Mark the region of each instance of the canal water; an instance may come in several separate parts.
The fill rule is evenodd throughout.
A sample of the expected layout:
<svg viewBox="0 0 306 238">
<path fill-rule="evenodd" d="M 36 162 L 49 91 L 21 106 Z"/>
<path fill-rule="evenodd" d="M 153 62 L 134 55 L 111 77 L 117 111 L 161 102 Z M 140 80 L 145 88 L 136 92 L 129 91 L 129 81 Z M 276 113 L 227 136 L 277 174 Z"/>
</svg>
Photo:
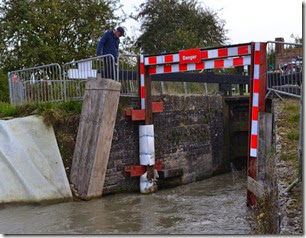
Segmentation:
<svg viewBox="0 0 306 238">
<path fill-rule="evenodd" d="M 238 178 L 234 173 L 217 176 L 201 181 L 168 189 L 159 190 L 156 194 L 144 195 L 136 193 L 110 195 L 99 199 L 87 202 L 73 202 L 49 205 L 40 205 L 6 206 L 0 208 L 0 233 L 5 234 L 125 234 L 250 234 L 251 230 L 249 218 L 251 212 L 246 206 L 246 196 L 245 179 Z"/>
</svg>

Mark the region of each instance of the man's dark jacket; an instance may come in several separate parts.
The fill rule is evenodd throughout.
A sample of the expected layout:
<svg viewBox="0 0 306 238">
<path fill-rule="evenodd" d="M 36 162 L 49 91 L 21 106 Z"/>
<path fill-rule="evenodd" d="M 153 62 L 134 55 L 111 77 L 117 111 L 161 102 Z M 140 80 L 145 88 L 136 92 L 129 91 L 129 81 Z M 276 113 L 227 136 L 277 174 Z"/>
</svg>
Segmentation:
<svg viewBox="0 0 306 238">
<path fill-rule="evenodd" d="M 105 33 L 101 38 L 97 47 L 96 55 L 99 56 L 100 56 L 102 51 L 102 55 L 103 55 L 112 54 L 116 62 L 117 62 L 118 54 L 118 50 L 120 41 L 118 37 L 116 37 L 112 29 L 108 31 L 105 32 Z"/>
</svg>

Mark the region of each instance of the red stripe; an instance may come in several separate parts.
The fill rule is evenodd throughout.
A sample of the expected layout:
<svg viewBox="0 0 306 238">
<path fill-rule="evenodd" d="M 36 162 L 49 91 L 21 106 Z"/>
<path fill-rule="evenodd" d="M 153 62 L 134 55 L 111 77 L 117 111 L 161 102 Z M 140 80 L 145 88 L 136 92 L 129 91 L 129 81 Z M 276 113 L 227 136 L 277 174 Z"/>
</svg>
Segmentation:
<svg viewBox="0 0 306 238">
<path fill-rule="evenodd" d="M 255 51 L 255 57 L 254 55 L 255 61 L 254 59 L 254 64 L 258 64 L 256 65 L 260 64 L 260 51 Z"/>
<path fill-rule="evenodd" d="M 253 106 L 252 109 L 252 120 L 253 120 L 257 121 L 258 119 L 258 107 Z"/>
<path fill-rule="evenodd" d="M 257 79 L 253 79 L 253 93 L 258 93 L 259 91 L 259 80 Z"/>
<path fill-rule="evenodd" d="M 239 57 L 241 58 L 234 58 L 233 61 L 233 66 L 242 66 L 243 64 L 243 58 Z"/>
<path fill-rule="evenodd" d="M 156 74 L 156 67 L 151 67 L 148 69 L 148 73 L 151 74 Z"/>
<path fill-rule="evenodd" d="M 257 149 L 257 135 L 251 135 L 251 148 L 256 149 Z"/>
<path fill-rule="evenodd" d="M 247 46 L 239 46 L 238 49 L 238 55 L 249 54 L 249 47 Z"/>
<path fill-rule="evenodd" d="M 141 98 L 145 98 L 145 87 L 143 85 L 141 88 Z"/>
<path fill-rule="evenodd" d="M 179 71 L 187 71 L 187 64 L 179 64 Z"/>
<path fill-rule="evenodd" d="M 164 68 L 164 73 L 169 73 L 170 72 L 171 74 L 172 70 L 172 66 L 170 65 L 165 65 Z"/>
<path fill-rule="evenodd" d="M 224 49 L 219 49 L 218 52 L 218 57 L 221 57 L 228 56 L 228 49 L 226 48 Z"/>
<path fill-rule="evenodd" d="M 196 63 L 196 70 L 200 70 L 205 68 L 204 62 L 199 62 L 201 63 Z"/>
<path fill-rule="evenodd" d="M 140 74 L 144 74 L 144 63 L 142 63 L 144 62 L 140 63 Z"/>
<path fill-rule="evenodd" d="M 202 51 L 201 54 L 201 58 L 203 59 L 207 59 L 208 57 L 208 51 L 206 50 L 204 51 Z"/>
<path fill-rule="evenodd" d="M 148 60 L 149 64 L 156 64 L 157 62 L 157 57 L 149 57 Z"/>
<path fill-rule="evenodd" d="M 224 66 L 224 60 L 215 60 L 214 63 L 214 68 L 223 68 Z"/>
<path fill-rule="evenodd" d="M 166 55 L 165 57 L 164 55 L 165 63 L 173 62 L 173 55 Z"/>
</svg>

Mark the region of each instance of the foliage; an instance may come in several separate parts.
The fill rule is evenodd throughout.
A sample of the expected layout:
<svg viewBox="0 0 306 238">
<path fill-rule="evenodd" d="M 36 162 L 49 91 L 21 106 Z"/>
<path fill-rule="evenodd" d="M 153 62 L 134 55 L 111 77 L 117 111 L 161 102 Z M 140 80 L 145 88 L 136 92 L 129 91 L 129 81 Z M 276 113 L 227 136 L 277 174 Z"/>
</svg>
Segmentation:
<svg viewBox="0 0 306 238">
<path fill-rule="evenodd" d="M 4 73 L 3 70 L 0 69 L 0 103 L 1 101 L 5 102 L 9 102 L 9 89 L 8 85 L 7 74 Z"/>
<path fill-rule="evenodd" d="M 99 39 L 105 30 L 113 28 L 118 22 L 122 20 L 115 16 L 113 12 L 122 6 L 118 6 L 118 0 L 25 0 L 21 1 L 15 0 L 4 0 L 0 5 L 0 54 L 1 58 L 0 67 L 4 68 L 6 72 L 16 69 L 51 63 L 61 63 L 80 59 L 95 55 L 96 46 Z"/>
<path fill-rule="evenodd" d="M 198 0 L 189 0 L 185 1 L 177 0 L 147 0 L 145 3 L 141 4 L 137 14 L 134 19 L 142 21 L 141 26 L 142 35 L 137 39 L 136 46 L 137 48 L 141 48 L 145 53 L 159 53 L 163 51 L 176 51 L 182 49 L 192 48 L 216 45 L 221 45 L 226 41 L 224 25 L 226 23 L 218 17 L 217 13 L 210 9 L 203 9 L 197 1 Z"/>
<path fill-rule="evenodd" d="M 303 44 L 303 39 L 297 35 L 291 34 L 291 36 L 290 36 L 294 41 L 294 43 L 299 44 Z M 300 48 L 303 46 L 300 46 L 296 48 Z"/>
</svg>

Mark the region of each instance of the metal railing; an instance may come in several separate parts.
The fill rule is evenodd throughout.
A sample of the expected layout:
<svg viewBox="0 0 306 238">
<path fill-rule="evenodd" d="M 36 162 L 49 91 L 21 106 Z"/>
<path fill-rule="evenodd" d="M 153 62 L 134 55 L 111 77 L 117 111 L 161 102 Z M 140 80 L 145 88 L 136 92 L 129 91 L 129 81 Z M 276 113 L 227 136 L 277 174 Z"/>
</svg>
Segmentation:
<svg viewBox="0 0 306 238">
<path fill-rule="evenodd" d="M 64 101 L 71 100 L 73 101 L 78 100 L 82 100 L 85 88 L 85 83 L 89 77 L 96 77 L 99 75 L 103 78 L 108 78 L 116 80 L 117 77 L 116 72 L 116 66 L 114 58 L 111 54 L 107 54 L 109 55 L 105 55 L 69 62 L 64 64 L 63 68 L 64 88 Z"/>
<path fill-rule="evenodd" d="M 267 44 L 267 97 L 271 92 L 275 92 L 279 97 L 279 94 L 300 98 L 302 81 L 302 44 L 289 43 L 273 41 L 269 41 Z"/>
<path fill-rule="evenodd" d="M 118 60 L 117 74 L 117 78 L 121 84 L 121 95 L 138 95 L 138 88 L 137 71 L 138 67 L 137 62 L 137 55 L 127 54 L 126 54 L 119 55 Z"/>
<path fill-rule="evenodd" d="M 10 104 L 22 104 L 28 102 L 41 102 L 52 101 L 50 102 L 63 101 L 64 99 L 64 87 L 62 77 L 62 73 L 61 68 L 59 64 L 51 64 L 45 65 L 24 69 L 13 71 L 8 73 L 8 79 L 10 94 Z"/>
<path fill-rule="evenodd" d="M 283 100 L 280 95 L 284 95 L 292 97 L 299 98 L 300 100 L 299 138 L 298 157 L 299 170 L 298 173 L 298 178 L 286 188 L 285 192 L 289 192 L 295 185 L 302 181 L 302 165 L 303 143 L 304 136 L 303 135 L 303 108 L 302 71 L 303 59 L 302 57 L 303 53 L 302 44 L 280 42 L 276 41 L 268 41 L 267 44 L 267 93 L 266 98 L 273 91 L 279 98 Z"/>
</svg>

